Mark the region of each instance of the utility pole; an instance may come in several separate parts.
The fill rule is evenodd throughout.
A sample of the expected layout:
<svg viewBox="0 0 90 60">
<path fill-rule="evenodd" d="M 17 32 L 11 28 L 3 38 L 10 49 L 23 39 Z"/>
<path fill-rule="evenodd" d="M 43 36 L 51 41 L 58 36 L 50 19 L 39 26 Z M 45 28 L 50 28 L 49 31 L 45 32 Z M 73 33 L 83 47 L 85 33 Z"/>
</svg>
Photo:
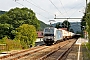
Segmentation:
<svg viewBox="0 0 90 60">
<path fill-rule="evenodd" d="M 85 13 L 85 17 L 88 13 L 87 12 L 87 1 L 89 0 L 86 0 L 86 6 Z M 87 34 L 84 34 L 83 32 L 84 37 L 86 36 L 88 40 Z M 90 42 L 89 39 L 88 41 Z M 86 31 L 82 31 L 84 32 Z M 87 24 L 87 23 L 86 22 L 86 24 Z M 85 27 L 84 26 L 84 28 L 85 28 Z"/>
<path fill-rule="evenodd" d="M 69 27 L 68 22 L 69 22 L 67 18 L 67 29 L 69 32 Z"/>
<path fill-rule="evenodd" d="M 87 0 L 86 1 L 86 5 L 85 14 L 87 14 Z"/>
</svg>

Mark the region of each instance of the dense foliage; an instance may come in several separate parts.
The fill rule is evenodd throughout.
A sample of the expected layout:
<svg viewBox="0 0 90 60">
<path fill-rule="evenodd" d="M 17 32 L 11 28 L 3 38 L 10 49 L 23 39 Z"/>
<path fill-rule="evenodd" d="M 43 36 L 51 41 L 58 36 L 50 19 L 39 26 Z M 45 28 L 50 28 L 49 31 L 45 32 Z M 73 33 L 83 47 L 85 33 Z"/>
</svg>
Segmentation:
<svg viewBox="0 0 90 60">
<path fill-rule="evenodd" d="M 56 24 L 55 28 L 62 28 L 61 24 L 60 23 L 60 22 Z"/>
<path fill-rule="evenodd" d="M 70 28 L 70 24 L 68 20 L 64 20 L 66 21 L 63 21 L 62 26 L 63 28 L 67 28 L 68 32 Z"/>
<path fill-rule="evenodd" d="M 15 40 L 20 40 L 21 44 L 24 48 L 27 48 L 29 46 L 34 46 L 36 40 L 37 34 L 34 26 L 33 25 L 23 24 L 24 25 L 20 26 L 16 29 L 16 33 Z M 26 45 L 28 46 L 23 46 Z"/>
<path fill-rule="evenodd" d="M 19 40 L 13 40 L 9 39 L 6 37 L 4 37 L 4 38 L 0 40 L 0 45 L 1 43 L 0 48 L 1 52 L 3 50 L 11 50 L 18 49 L 22 49 L 22 47 Z"/>
<path fill-rule="evenodd" d="M 90 3 L 88 4 L 88 6 L 87 6 L 87 14 L 86 13 L 87 31 L 88 31 L 89 39 L 90 40 Z M 90 41 L 89 41 L 90 42 Z"/>
<path fill-rule="evenodd" d="M 5 23 L 13 25 L 14 28 L 16 28 L 23 24 L 27 24 L 34 25 L 38 31 L 39 27 L 39 22 L 35 15 L 35 14 L 31 9 L 25 8 L 14 8 L 16 9 L 12 9 L 5 14 L 0 17 L 0 21 L 1 23 Z"/>
<path fill-rule="evenodd" d="M 15 8 L 10 10 L 4 14 L 0 16 L 0 28 L 1 26 L 0 31 L 2 34 L 1 33 L 0 38 L 2 38 L 6 36 L 7 36 L 11 39 L 14 39 L 14 34 L 13 34 L 15 29 L 22 25 L 22 24 L 26 24 L 33 25 L 35 26 L 36 30 L 39 30 L 40 26 L 40 22 L 39 21 L 36 17 L 34 12 L 30 9 L 26 8 Z M 8 25 L 8 26 L 7 27 L 7 25 Z M 4 26 L 4 27 L 3 28 L 3 26 Z"/>
<path fill-rule="evenodd" d="M 5 23 L 6 24 L 1 24 L 0 22 L 0 39 L 1 39 L 6 36 L 9 38 L 14 38 L 14 35 L 10 32 L 13 30 L 13 26 L 9 24 Z"/>
<path fill-rule="evenodd" d="M 89 43 L 90 41 L 90 3 L 88 3 L 86 10 L 86 12 L 83 18 L 84 21 L 85 19 L 86 25 L 86 29 L 88 33 Z"/>
<path fill-rule="evenodd" d="M 36 17 L 35 13 L 30 9 L 26 8 L 13 8 L 15 9 L 10 9 L 9 11 L 4 14 L 0 15 L 0 37 L 1 41 L 0 39 L 0 44 L 4 44 L 5 43 L 8 47 L 8 49 L 12 49 L 16 47 L 17 49 L 17 47 L 20 48 L 27 48 L 31 46 L 34 46 L 37 35 L 36 30 L 39 30 L 40 26 L 40 22 Z M 6 36 L 7 38 L 3 40 L 3 38 L 5 38 Z"/>
<path fill-rule="evenodd" d="M 61 23 L 57 23 L 55 27 L 58 28 L 67 28 L 68 32 L 70 29 L 70 22 L 69 22 L 66 20 Z"/>
</svg>

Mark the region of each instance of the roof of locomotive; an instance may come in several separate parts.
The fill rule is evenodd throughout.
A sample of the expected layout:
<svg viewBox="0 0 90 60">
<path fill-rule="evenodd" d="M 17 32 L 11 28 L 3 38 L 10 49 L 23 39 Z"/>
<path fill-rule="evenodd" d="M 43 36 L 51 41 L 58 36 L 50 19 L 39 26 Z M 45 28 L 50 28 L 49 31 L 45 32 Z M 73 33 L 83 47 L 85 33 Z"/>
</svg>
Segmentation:
<svg viewBox="0 0 90 60">
<path fill-rule="evenodd" d="M 43 33 L 47 33 L 49 32 L 45 32 L 45 29 L 53 29 L 53 33 L 55 33 L 57 29 L 58 28 L 52 27 L 46 27 L 45 26 Z"/>
</svg>

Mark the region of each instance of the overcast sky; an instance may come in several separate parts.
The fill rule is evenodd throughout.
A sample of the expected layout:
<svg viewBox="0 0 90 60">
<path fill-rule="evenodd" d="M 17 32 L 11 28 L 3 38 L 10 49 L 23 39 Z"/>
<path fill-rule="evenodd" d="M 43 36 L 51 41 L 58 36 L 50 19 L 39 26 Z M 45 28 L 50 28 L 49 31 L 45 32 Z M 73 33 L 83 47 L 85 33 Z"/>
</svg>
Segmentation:
<svg viewBox="0 0 90 60">
<path fill-rule="evenodd" d="M 49 24 L 47 23 L 50 23 L 47 21 L 52 20 L 54 20 L 55 14 L 57 16 L 55 17 L 63 18 L 61 17 L 66 18 L 66 17 L 70 18 L 74 17 L 78 18 L 76 17 L 82 18 L 85 8 L 85 4 L 86 2 L 85 1 L 87 0 L 17 0 L 15 3 L 15 0 L 0 0 L 0 10 L 7 11 L 8 11 L 13 8 L 18 7 L 22 8 L 20 7 L 26 7 L 33 10 L 36 14 L 37 18 L 45 23 Z M 71 22 L 79 22 L 80 20 L 81 19 L 77 20 L 74 20 L 76 19 L 72 20 L 74 19 L 70 20 L 67 21 Z M 66 19 L 62 20 L 64 19 L 57 19 L 55 20 L 56 22 L 60 21 L 61 22 L 65 20 Z"/>
</svg>

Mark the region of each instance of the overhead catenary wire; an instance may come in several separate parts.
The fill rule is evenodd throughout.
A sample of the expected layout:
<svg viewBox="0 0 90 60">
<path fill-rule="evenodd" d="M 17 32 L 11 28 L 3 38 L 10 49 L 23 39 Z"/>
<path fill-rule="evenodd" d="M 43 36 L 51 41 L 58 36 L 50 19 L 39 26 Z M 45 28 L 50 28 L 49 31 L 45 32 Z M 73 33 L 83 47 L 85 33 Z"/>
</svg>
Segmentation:
<svg viewBox="0 0 90 60">
<path fill-rule="evenodd" d="M 80 9 L 76 9 L 69 17 L 70 17 L 75 14 L 75 12 L 79 10 Z M 79 3 L 81 4 L 77 7 L 82 6 L 80 5 L 84 3 Z"/>
<path fill-rule="evenodd" d="M 50 15 L 54 16 L 54 14 L 42 8 L 36 4 L 34 4 L 27 0 L 24 0 L 36 7 L 44 11 Z"/>
<path fill-rule="evenodd" d="M 82 4 L 83 0 L 82 2 L 73 7 L 66 12 L 69 12 L 73 9 L 77 7 Z M 69 18 L 71 16 L 70 14 Z"/>
<path fill-rule="evenodd" d="M 81 2 L 70 9 L 66 11 L 68 12 L 67 13 L 71 11 L 73 9 L 74 9 L 80 5 L 84 3 L 81 3 L 84 1 Z M 66 12 L 62 13 L 65 14 Z M 69 17 L 70 19 L 71 14 Z M 57 16 L 59 16 L 58 14 Z"/>
<path fill-rule="evenodd" d="M 44 16 L 39 13 L 35 12 L 36 13 L 41 16 L 47 19 L 49 19 L 49 18 Z M 24 7 L 26 7 L 26 6 L 16 1 L 15 0 L 16 3 Z"/>
<path fill-rule="evenodd" d="M 36 7 L 46 12 L 46 13 L 50 13 L 50 15 L 53 15 L 52 13 L 40 7 L 39 5 L 36 4 L 36 3 L 32 3 L 33 0 L 30 1 L 30 0 L 29 1 L 28 0 L 24 0 L 24 1 L 28 1 L 28 3 L 29 3 L 33 5 Z M 83 1 L 82 2 L 74 7 L 72 7 L 71 9 L 68 10 L 68 11 L 65 10 L 64 6 L 63 6 L 62 2 L 59 0 L 62 6 L 63 6 L 63 9 L 65 10 L 65 13 L 68 13 L 68 11 L 71 11 L 71 9 L 74 9 L 75 7 L 78 7 L 78 5 L 81 5 L 81 4 Z M 59 11 L 60 14 L 62 14 L 65 18 L 64 13 L 62 14 L 62 12 L 58 8 L 51 0 L 48 0 L 51 1 L 52 4 L 54 5 L 54 7 Z M 70 16 L 68 15 L 70 17 L 75 14 L 74 14 L 76 11 L 72 14 Z M 37 13 L 38 15 L 42 15 L 42 14 L 39 13 L 39 14 Z M 20 5 L 24 6 L 20 3 Z M 49 19 L 46 17 L 47 19 Z M 44 15 L 43 15 L 44 16 Z M 45 18 L 45 17 L 44 17 Z"/>
<path fill-rule="evenodd" d="M 33 3 L 41 9 L 48 13 L 52 15 L 55 15 L 53 13 L 46 10 L 41 7 L 32 0 L 31 0 Z"/>
<path fill-rule="evenodd" d="M 16 1 L 15 2 L 22 6 L 24 6 L 24 5 Z"/>
<path fill-rule="evenodd" d="M 61 3 L 61 4 L 67 15 L 68 17 L 68 14 L 61 1 L 61 0 L 58 1 Z"/>
<path fill-rule="evenodd" d="M 49 0 L 52 4 L 59 12 L 61 14 L 64 16 L 61 12 L 55 5 L 51 0 Z"/>
<path fill-rule="evenodd" d="M 36 12 L 37 14 L 49 20 L 49 18 L 44 16 L 39 13 Z"/>
</svg>

